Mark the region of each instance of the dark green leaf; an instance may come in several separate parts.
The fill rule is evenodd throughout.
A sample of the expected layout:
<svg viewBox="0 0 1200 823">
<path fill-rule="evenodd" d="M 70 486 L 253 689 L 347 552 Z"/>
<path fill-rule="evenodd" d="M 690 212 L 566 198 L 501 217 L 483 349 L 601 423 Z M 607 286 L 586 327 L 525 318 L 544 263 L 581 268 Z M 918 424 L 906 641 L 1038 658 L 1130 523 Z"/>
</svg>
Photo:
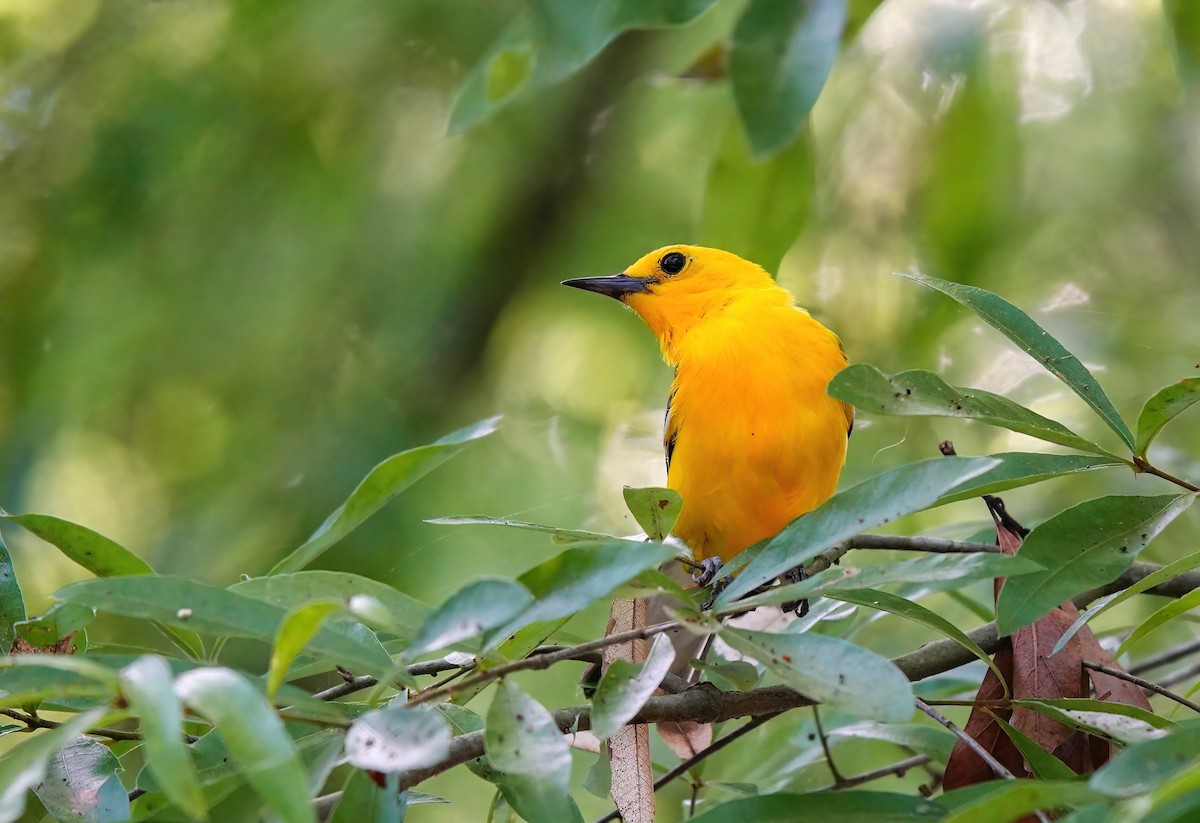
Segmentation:
<svg viewBox="0 0 1200 823">
<path fill-rule="evenodd" d="M 221 738 L 238 768 L 275 814 L 287 823 L 313 823 L 315 816 L 309 797 L 306 772 L 293 747 L 282 722 L 255 685 L 241 675 L 229 669 L 214 667 L 196 669 L 183 673 L 175 682 L 176 693 L 190 709 L 214 724 L 221 734 Z"/>
<path fill-rule="evenodd" d="M 451 597 L 431 614 L 417 633 L 407 651 L 409 656 L 415 656 L 431 650 L 443 648 L 479 636 L 486 631 L 506 624 L 529 606 L 533 599 L 528 589 L 515 581 L 496 578 L 485 578 L 469 584 Z"/>
<path fill-rule="evenodd" d="M 720 805 L 710 811 L 692 818 L 693 823 L 808 823 L 815 820 L 843 823 L 914 823 L 941 820 L 946 811 L 935 801 L 904 794 L 860 791 L 799 794 L 773 794 L 735 800 Z"/>
<path fill-rule="evenodd" d="M 368 772 L 355 769 L 346 783 L 342 796 L 329 819 L 329 823 L 400 823 L 404 819 L 408 793 L 397 791 L 396 776 L 391 776 L 390 785 L 380 787 L 374 782 Z"/>
<path fill-rule="evenodd" d="M 51 764 L 51 760 L 62 746 L 66 745 L 78 735 L 97 724 L 104 714 L 104 710 L 98 709 L 71 717 L 57 728 L 43 731 L 29 737 L 19 744 L 6 751 L 4 757 L 0 758 L 0 823 L 12 823 L 20 818 L 25 810 L 27 793 L 43 781 Z"/>
<path fill-rule="evenodd" d="M 902 466 L 883 473 L 839 493 L 815 510 L 794 521 L 776 536 L 765 543 L 743 571 L 718 599 L 718 606 L 726 605 L 788 570 L 808 561 L 825 548 L 864 530 L 882 525 L 931 504 L 949 490 L 994 467 L 998 462 L 989 458 L 945 457 Z"/>
<path fill-rule="evenodd" d="M 398 634 L 407 638 L 419 627 L 429 610 L 426 605 L 387 584 L 352 573 L 321 570 L 311 570 L 243 580 L 229 587 L 231 591 L 244 596 L 270 603 L 288 610 L 315 600 L 340 599 L 347 607 L 354 596 L 365 595 L 374 598 L 386 609 Z"/>
<path fill-rule="evenodd" d="M 57 548 L 69 558 L 98 577 L 125 575 L 153 574 L 153 569 L 143 560 L 116 542 L 85 527 L 53 516 L 37 514 L 12 515 L 5 513 L 0 518 L 16 523 Z"/>
<path fill-rule="evenodd" d="M 1003 685 L 1006 678 L 987 653 L 963 631 L 949 621 L 917 603 L 887 592 L 868 590 L 860 591 L 843 591 L 827 594 L 831 598 L 889 612 L 929 627 L 953 639 L 993 669 Z"/>
<path fill-rule="evenodd" d="M 1186 83 L 1193 84 L 1200 78 L 1200 7 L 1191 0 L 1163 0 L 1163 10 L 1173 36 L 1175 56 L 1180 76 Z"/>
<path fill-rule="evenodd" d="M 454 432 L 431 444 L 411 449 L 391 456 L 373 468 L 348 497 L 304 543 L 275 565 L 268 574 L 275 575 L 302 569 L 347 535 L 408 487 L 447 461 L 471 442 L 494 432 L 500 418 L 493 417 Z"/>
<path fill-rule="evenodd" d="M 1018 554 L 1042 565 L 1044 570 L 1010 577 L 1006 582 L 997 601 L 998 629 L 1004 636 L 1031 624 L 1074 595 L 1117 578 L 1131 563 L 1134 557 L 1176 517 L 1194 501 L 1194 494 L 1149 497 L 1113 496 L 1085 501 L 1041 523 L 1026 538 Z"/>
<path fill-rule="evenodd" d="M 16 624 L 14 628 L 17 637 L 38 648 L 50 648 L 69 636 L 76 635 L 90 624 L 95 616 L 95 610 L 88 607 L 60 603 L 53 606 L 40 616 L 29 618 Z"/>
<path fill-rule="evenodd" d="M 587 543 L 599 543 L 619 539 L 617 536 L 594 532 L 556 527 L 502 518 L 483 516 L 453 516 L 449 517 L 428 519 L 424 522 L 437 525 L 486 525 L 506 527 L 549 534 L 553 542 L 561 544 L 582 542 Z"/>
<path fill-rule="evenodd" d="M 1175 577 L 1200 565 L 1200 552 L 1195 552 L 1158 570 L 1120 591 L 1099 599 L 1081 614 L 1067 631 L 1062 635 L 1052 651 L 1052 655 L 1058 652 L 1080 628 L 1102 613 L 1138 594 Z"/>
<path fill-rule="evenodd" d="M 127 793 L 117 773 L 121 769 L 118 760 L 106 746 L 86 736 L 77 735 L 51 756 L 45 778 L 33 791 L 54 819 L 63 823 L 107 823 L 130 820 L 130 806 Z"/>
<path fill-rule="evenodd" d="M 1193 377 L 1185 379 L 1162 389 L 1148 400 L 1140 413 L 1137 425 L 1137 435 L 1134 450 L 1136 454 L 1144 457 L 1150 445 L 1165 425 L 1178 415 L 1200 400 L 1200 378 Z"/>
<path fill-rule="evenodd" d="M 846 737 L 886 741 L 927 756 L 937 762 L 944 764 L 948 759 L 955 744 L 956 738 L 951 732 L 939 726 L 911 723 L 879 723 L 869 721 L 848 726 L 843 726 L 829 732 L 831 741 L 839 737 Z"/>
<path fill-rule="evenodd" d="M 1064 455 L 1015 452 L 988 455 L 1001 461 L 999 466 L 971 480 L 940 498 L 935 505 L 940 505 L 999 492 L 1063 476 L 1101 469 L 1130 466 L 1126 462 L 1114 457 L 1068 454 Z"/>
<path fill-rule="evenodd" d="M 485 734 L 485 746 L 491 765 L 505 774 L 501 787 L 507 789 L 505 796 L 521 816 L 533 823 L 562 823 L 576 817 L 569 792 L 571 761 L 569 748 L 550 713 L 522 691 L 510 679 L 501 683 L 488 713 Z"/>
<path fill-rule="evenodd" d="M 676 490 L 652 487 L 640 488 L 625 486 L 623 492 L 625 502 L 629 510 L 650 540 L 663 541 L 670 533 L 682 507 L 682 499 Z"/>
<path fill-rule="evenodd" d="M 638 575 L 676 556 L 676 548 L 661 543 L 637 541 L 613 541 L 596 547 L 570 549 L 522 574 L 517 580 L 533 595 L 533 603 L 506 624 L 490 632 L 487 645 L 491 647 L 520 627 L 532 623 L 552 620 L 574 614 Z"/>
<path fill-rule="evenodd" d="M 806 133 L 765 161 L 752 159 L 746 135 L 739 123 L 731 122 L 725 127 L 725 137 L 709 172 L 703 207 L 700 240 L 703 245 L 728 250 L 760 265 L 769 272 L 776 272 L 785 254 L 804 230 L 812 215 L 815 203 L 815 160 L 810 136 Z"/>
<path fill-rule="evenodd" d="M 715 663 L 704 660 L 693 659 L 691 662 L 694 668 L 707 674 L 711 677 L 719 678 L 727 683 L 735 690 L 747 690 L 755 687 L 761 679 L 761 675 L 757 667 L 744 660 L 727 661 Z M 709 658 L 714 656 L 710 653 Z"/>
<path fill-rule="evenodd" d="M 485 119 L 527 93 L 550 86 L 577 71 L 624 31 L 637 28 L 653 28 L 683 24 L 704 12 L 716 0 L 591 0 L 584 15 L 574 4 L 536 0 L 528 13 L 520 17 L 503 33 L 490 51 L 465 77 L 453 103 L 448 130 L 455 135 Z"/>
<path fill-rule="evenodd" d="M 816 701 L 857 717 L 902 723 L 910 719 L 915 708 L 911 683 L 890 660 L 842 639 L 812 633 L 798 634 L 770 634 L 724 626 L 719 631 L 720 637 L 734 649 L 753 658 L 771 670 L 787 684 Z"/>
<path fill-rule="evenodd" d="M 1093 803 L 1102 798 L 1096 791 L 1079 782 L 1054 782 L 1038 780 L 1011 780 L 1002 782 L 999 787 L 973 802 L 963 805 L 945 818 L 945 823 L 1010 823 L 1035 810 L 1078 806 Z"/>
<path fill-rule="evenodd" d="M 161 790 L 175 805 L 195 819 L 207 819 L 207 805 L 183 737 L 183 705 L 174 691 L 172 671 L 166 661 L 160 657 L 144 656 L 125 668 L 120 675 L 122 692 L 130 706 L 140 719 L 140 730 L 143 734 L 146 766 L 154 775 Z"/>
<path fill-rule="evenodd" d="M 1122 703 L 1085 698 L 1061 698 L 1057 699 L 1028 699 L 1013 701 L 1013 705 L 1027 708 L 1044 713 L 1069 725 L 1071 716 L 1081 716 L 1085 714 L 1106 714 L 1130 718 L 1153 729 L 1168 730 L 1177 728 L 1177 724 L 1166 718 L 1136 706 Z"/>
<path fill-rule="evenodd" d="M 452 734 L 450 725 L 444 716 L 433 710 L 397 705 L 369 712 L 356 720 L 345 736 L 345 751 L 348 762 L 358 768 L 387 773 L 408 771 L 435 764 L 448 753 Z"/>
<path fill-rule="evenodd" d="M 116 675 L 107 668 L 81 656 L 38 654 L 20 654 L 0 658 L 0 706 L 21 706 L 51 697 L 58 699 L 84 696 L 115 697 L 118 687 Z"/>
<path fill-rule="evenodd" d="M 1134 445 L 1133 435 L 1095 378 L 1080 361 L 1023 311 L 996 295 L 982 289 L 916 273 L 901 273 L 902 276 L 943 292 L 965 306 L 1002 333 L 1080 396 L 1131 449 Z"/>
<path fill-rule="evenodd" d="M 161 576 L 136 576 L 83 581 L 60 590 L 55 596 L 63 602 L 81 604 L 107 612 L 132 617 L 155 619 L 167 624 L 220 636 L 251 638 L 271 644 L 287 612 L 280 607 L 223 589 L 180 578 Z M 392 667 L 392 660 L 374 638 L 363 638 L 335 631 L 335 627 L 328 626 L 319 630 L 307 647 L 310 652 L 351 668 L 378 675 L 385 673 Z"/>
<path fill-rule="evenodd" d="M 846 0 L 798 0 L 791 2 L 776 0 L 750 0 L 734 31 L 730 49 L 729 72 L 735 101 L 755 154 L 765 156 L 788 144 L 803 127 L 812 108 L 838 55 L 846 19 Z"/>
<path fill-rule="evenodd" d="M 23 596 L 16 577 L 10 554 L 1 535 L 0 538 L 0 655 L 8 654 L 16 637 L 15 624 L 26 619 L 26 614 Z"/>
<path fill-rule="evenodd" d="M 864 412 L 887 415 L 952 417 L 975 420 L 1083 451 L 1106 455 L 1106 451 L 1076 434 L 1058 422 L 1042 416 L 1002 396 L 976 389 L 951 387 L 937 373 L 921 370 L 912 370 L 888 376 L 869 364 L 853 364 L 835 376 L 829 387 L 829 395 L 853 404 Z M 1003 469 L 1001 464 L 992 471 Z"/>
<path fill-rule="evenodd" d="M 1060 780 L 1067 781 L 1075 779 L 1076 773 L 1061 760 L 997 715 L 993 714 L 993 719 L 1011 740 L 1028 764 L 1035 777 L 1040 780 Z"/>
<path fill-rule="evenodd" d="M 623 660 L 614 660 L 607 666 L 595 692 L 591 717 L 591 731 L 602 740 L 608 739 L 633 718 L 657 688 L 669 670 L 675 658 L 674 648 L 669 638 L 664 634 L 659 634 L 654 639 L 644 663 L 635 663 Z"/>
</svg>

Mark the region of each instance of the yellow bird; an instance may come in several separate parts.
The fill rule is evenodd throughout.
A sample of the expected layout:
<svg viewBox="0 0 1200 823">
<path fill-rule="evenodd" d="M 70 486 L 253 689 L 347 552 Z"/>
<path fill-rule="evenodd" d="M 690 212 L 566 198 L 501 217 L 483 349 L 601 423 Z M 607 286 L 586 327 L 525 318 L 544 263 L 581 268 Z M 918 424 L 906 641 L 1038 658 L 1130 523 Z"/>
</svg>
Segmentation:
<svg viewBox="0 0 1200 823">
<path fill-rule="evenodd" d="M 700 583 L 711 579 L 722 564 L 743 549 L 778 532 L 791 521 L 820 505 L 835 492 L 854 419 L 852 406 L 833 399 L 825 392 L 829 381 L 848 362 L 838 336 L 810 316 L 763 268 L 724 250 L 674 244 L 647 254 L 619 275 L 566 280 L 563 284 L 617 298 L 641 317 L 657 337 L 665 362 L 676 369 L 667 404 L 664 441 L 669 487 L 679 492 L 685 502 L 673 533 L 686 542 L 706 567 Z"/>
</svg>

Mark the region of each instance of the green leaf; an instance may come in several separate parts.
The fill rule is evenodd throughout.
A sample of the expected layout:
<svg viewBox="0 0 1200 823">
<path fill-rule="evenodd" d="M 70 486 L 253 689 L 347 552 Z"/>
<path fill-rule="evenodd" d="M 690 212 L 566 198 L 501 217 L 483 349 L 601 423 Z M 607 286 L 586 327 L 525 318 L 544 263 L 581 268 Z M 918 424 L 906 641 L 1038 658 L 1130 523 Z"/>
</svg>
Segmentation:
<svg viewBox="0 0 1200 823">
<path fill-rule="evenodd" d="M 1170 621 L 1190 611 L 1200 605 L 1200 589 L 1196 589 L 1179 598 L 1168 603 L 1141 622 L 1121 643 L 1114 655 L 1118 657 L 1138 642 Z"/>
<path fill-rule="evenodd" d="M 14 515 L 5 513 L 0 518 L 16 523 L 45 541 L 55 546 L 70 559 L 98 577 L 125 575 L 154 574 L 153 569 L 143 560 L 116 542 L 85 527 L 53 516 L 37 514 Z"/>
<path fill-rule="evenodd" d="M 268 698 L 273 699 L 293 662 L 320 629 L 328 616 L 340 609 L 340 603 L 328 601 L 315 601 L 292 609 L 286 614 L 276 633 L 269 664 L 266 689 Z"/>
<path fill-rule="evenodd" d="M 1058 422 L 1042 416 L 1002 396 L 977 389 L 952 387 L 934 372 L 914 369 L 889 376 L 869 364 L 854 364 L 840 371 L 831 382 L 828 391 L 831 396 L 853 404 L 864 412 L 889 415 L 950 417 L 974 420 L 1075 449 L 1107 456 L 1108 452 L 1076 434 Z M 1001 470 L 1001 464 L 992 471 Z"/>
<path fill-rule="evenodd" d="M 354 770 L 345 784 L 342 796 L 329 819 L 329 823 L 400 823 L 404 820 L 408 792 L 397 792 L 398 783 L 394 775 L 389 782 L 393 784 L 382 787 L 375 784 L 368 772 L 360 770 Z"/>
<path fill-rule="evenodd" d="M 907 794 L 858 791 L 845 791 L 835 793 L 773 794 L 734 800 L 720 805 L 691 819 L 692 823 L 808 823 L 815 820 L 825 820 L 831 823 L 919 823 L 942 820 L 946 811 L 935 801 Z"/>
<path fill-rule="evenodd" d="M 509 679 L 500 684 L 488 713 L 485 731 L 485 748 L 492 766 L 506 774 L 501 788 L 508 788 L 504 795 L 521 816 L 533 823 L 561 823 L 576 817 L 569 792 L 571 760 L 568 744 L 560 732 L 551 714 L 542 706 L 522 691 Z"/>
<path fill-rule="evenodd" d="M 104 823 L 130 820 L 130 805 L 127 793 L 117 773 L 121 769 L 118 760 L 106 746 L 86 736 L 76 735 L 51 756 L 45 778 L 33 791 L 53 818 L 62 823 L 75 823 L 80 820 L 89 823 Z"/>
<path fill-rule="evenodd" d="M 734 29 L 729 56 L 729 73 L 735 101 L 750 142 L 756 155 L 763 157 L 786 145 L 802 129 L 838 55 L 846 19 L 846 0 L 801 0 L 797 2 L 780 2 L 776 0 L 751 0 Z"/>
<path fill-rule="evenodd" d="M 736 650 L 750 656 L 767 667 L 786 683 L 813 700 L 860 718 L 897 722 L 909 721 L 914 709 L 914 698 L 910 682 L 891 661 L 857 645 L 841 639 L 812 633 L 798 634 L 771 634 L 723 626 L 719 631 L 720 637 Z"/>
<path fill-rule="evenodd" d="M 1000 783 L 999 787 L 973 802 L 965 804 L 944 818 L 945 823 L 1008 823 L 1036 810 L 1080 806 L 1096 802 L 1102 798 L 1096 791 L 1079 782 L 1056 782 L 1037 780 L 1011 780 Z"/>
<path fill-rule="evenodd" d="M 927 756 L 937 762 L 944 764 L 949 758 L 957 738 L 949 731 L 939 726 L 911 723 L 880 723 L 868 721 L 852 725 L 840 727 L 829 732 L 830 739 L 845 737 L 886 741 Z"/>
<path fill-rule="evenodd" d="M 1104 612 L 1138 594 L 1152 588 L 1200 565 L 1200 551 L 1169 564 L 1120 591 L 1099 599 L 1086 610 L 1082 612 L 1073 624 L 1060 638 L 1051 654 L 1057 653 L 1080 628 Z"/>
<path fill-rule="evenodd" d="M 490 648 L 521 626 L 536 622 L 548 621 L 574 614 L 649 569 L 656 568 L 662 563 L 676 556 L 676 548 L 659 543 L 642 541 L 613 541 L 596 547 L 570 549 L 522 574 L 517 580 L 534 596 L 532 604 L 507 623 L 489 632 L 486 646 Z"/>
<path fill-rule="evenodd" d="M 184 740 L 182 703 L 174 692 L 172 671 L 162 657 L 144 656 L 122 670 L 120 676 L 122 693 L 133 711 L 138 715 L 144 742 L 146 768 L 154 775 L 159 787 L 169 800 L 194 819 L 207 820 L 207 804 Z"/>
<path fill-rule="evenodd" d="M 26 619 L 24 599 L 16 577 L 10 554 L 2 536 L 0 536 L 0 655 L 8 654 L 16 637 L 15 624 Z"/>
<path fill-rule="evenodd" d="M 393 629 L 402 637 L 411 637 L 429 612 L 428 606 L 387 584 L 353 573 L 322 570 L 311 570 L 249 579 L 228 586 L 229 590 L 241 595 L 289 609 L 317 600 L 339 600 L 348 607 L 355 596 L 366 595 L 380 602 L 388 612 Z"/>
<path fill-rule="evenodd" d="M 701 245 L 728 250 L 760 265 L 768 272 L 777 272 L 783 257 L 808 224 L 815 209 L 815 164 L 811 136 L 805 133 L 765 161 L 753 159 L 743 127 L 730 118 L 720 147 L 709 171 L 704 199 L 700 235 Z"/>
<path fill-rule="evenodd" d="M 526 95 L 559 82 L 586 64 L 617 36 L 630 29 L 655 28 L 684 24 L 708 9 L 716 0 L 591 0 L 582 15 L 576 4 L 539 0 L 530 4 L 530 12 L 519 17 L 503 32 L 494 46 L 465 77 L 453 102 L 448 129 L 450 134 L 458 134 L 489 117 Z"/>
<path fill-rule="evenodd" d="M 879 526 L 931 504 L 947 491 L 996 466 L 998 461 L 987 458 L 944 457 L 898 467 L 871 478 L 839 493 L 813 511 L 792 522 L 777 535 L 764 543 L 742 572 L 717 600 L 717 606 L 725 606 L 786 571 L 810 560 L 822 550 L 863 530 Z"/>
<path fill-rule="evenodd" d="M 584 543 L 601 543 L 620 538 L 614 535 L 588 531 L 555 527 L 515 520 L 485 516 L 453 516 L 449 517 L 428 519 L 423 522 L 438 525 L 485 525 L 506 527 L 549 534 L 555 544 Z"/>
<path fill-rule="evenodd" d="M 525 658 L 535 649 L 561 628 L 571 617 L 564 616 L 551 620 L 531 623 L 517 630 L 497 645 L 487 656 L 478 660 L 478 670 L 483 671 L 502 663 Z M 451 699 L 453 703 L 463 706 L 491 685 L 485 682 L 459 690 Z"/>
<path fill-rule="evenodd" d="M 54 605 L 43 614 L 18 622 L 14 627 L 16 636 L 39 648 L 47 649 L 57 644 L 70 635 L 75 635 L 88 626 L 95 616 L 95 611 L 88 607 L 60 603 Z"/>
<path fill-rule="evenodd" d="M 1200 10 L 1192 0 L 1163 0 L 1163 12 L 1171 32 L 1178 72 L 1185 84 L 1194 84 L 1200 76 Z"/>
<path fill-rule="evenodd" d="M 1200 726 L 1191 725 L 1178 729 L 1166 736 L 1130 745 L 1091 776 L 1088 784 L 1095 790 L 1114 797 L 1131 797 L 1150 791 L 1180 770 L 1194 768 L 1200 752 Z"/>
<path fill-rule="evenodd" d="M 1023 311 L 1000 297 L 982 289 L 916 273 L 898 273 L 902 276 L 940 291 L 972 310 L 975 314 L 1001 332 L 1063 382 L 1092 408 L 1131 450 L 1134 445 L 1133 435 L 1095 378 L 1080 361 Z"/>
<path fill-rule="evenodd" d="M 315 816 L 309 797 L 306 772 L 294 749 L 281 720 L 254 684 L 238 673 L 226 668 L 213 667 L 195 669 L 182 674 L 175 680 L 175 691 L 190 709 L 214 724 L 237 767 L 274 813 L 287 823 L 311 823 Z"/>
<path fill-rule="evenodd" d="M 42 783 L 57 751 L 78 735 L 95 725 L 105 715 L 105 710 L 98 709 L 71 717 L 57 728 L 39 732 L 6 751 L 4 757 L 0 758 L 0 823 L 11 823 L 19 819 L 25 811 L 27 792 Z"/>
<path fill-rule="evenodd" d="M 506 624 L 530 605 L 534 598 L 527 589 L 515 581 L 497 578 L 486 578 L 471 583 L 452 596 L 429 616 L 414 638 L 406 653 L 411 657 L 436 649 L 444 648 L 481 635 L 487 631 Z"/>
<path fill-rule="evenodd" d="M 1137 434 L 1134 453 L 1144 458 L 1150 445 L 1164 427 L 1175 417 L 1200 400 L 1200 378 L 1195 377 L 1184 379 L 1162 389 L 1148 400 L 1140 413 L 1137 425 Z"/>
<path fill-rule="evenodd" d="M 725 661 L 716 663 L 705 660 L 694 659 L 690 662 L 694 668 L 708 674 L 710 678 L 719 678 L 727 683 L 735 690 L 744 691 L 755 687 L 761 679 L 761 675 L 757 667 L 745 660 Z M 714 657 L 710 652 L 709 658 Z"/>
<path fill-rule="evenodd" d="M 625 486 L 623 490 L 624 500 L 629 510 L 650 540 L 662 541 L 669 535 L 680 513 L 682 506 L 682 497 L 672 489 L 652 487 L 640 488 Z"/>
<path fill-rule="evenodd" d="M 1068 781 L 1076 779 L 1076 773 L 1060 759 L 1049 752 L 999 716 L 993 713 L 993 720 L 1008 736 L 1028 764 L 1035 777 L 1040 780 L 1054 780 Z"/>
<path fill-rule="evenodd" d="M 607 740 L 633 718 L 657 688 L 675 660 L 675 653 L 670 639 L 663 633 L 655 637 L 644 662 L 638 663 L 622 660 L 614 660 L 607 666 L 595 692 L 591 717 L 591 731 L 602 740 Z"/>
<path fill-rule="evenodd" d="M 167 624 L 219 636 L 241 637 L 272 643 L 286 615 L 285 609 L 234 592 L 181 578 L 165 576 L 136 576 L 83 581 L 66 587 L 55 594 L 59 601 L 84 605 L 110 613 L 131 617 L 155 619 Z M 385 674 L 392 666 L 391 658 L 374 637 L 357 637 L 328 626 L 319 630 L 307 647 L 310 652 L 338 664 L 377 675 Z"/>
<path fill-rule="evenodd" d="M 277 563 L 268 574 L 275 575 L 296 571 L 306 566 L 351 532 L 412 484 L 443 464 L 471 442 L 494 432 L 500 418 L 493 417 L 454 432 L 431 444 L 411 449 L 391 456 L 373 468 L 348 497 L 303 544 Z"/>
<path fill-rule="evenodd" d="M 1006 582 L 997 601 L 997 623 L 1002 636 L 1031 624 L 1069 598 L 1088 589 L 1115 580 L 1132 562 L 1133 558 L 1173 520 L 1193 502 L 1195 494 L 1146 497 L 1132 496 L 1111 496 L 1085 501 L 1039 524 L 1025 539 L 1018 555 L 1042 564 L 1044 570 L 1010 577 Z"/>
<path fill-rule="evenodd" d="M 37 654 L 19 654 L 0 658 L 0 706 L 21 706 L 47 698 L 88 697 L 116 698 L 118 685 L 117 678 L 111 670 L 81 656 Z"/>
<path fill-rule="evenodd" d="M 1010 452 L 988 455 L 1002 462 L 999 466 L 971 480 L 940 498 L 935 505 L 941 505 L 1036 483 L 1046 480 L 1101 469 L 1130 466 L 1127 462 L 1114 457 L 1068 454 L 1051 454 Z"/>
<path fill-rule="evenodd" d="M 450 725 L 443 715 L 431 709 L 413 708 L 397 705 L 369 712 L 356 720 L 346 734 L 345 751 L 348 762 L 358 768 L 387 773 L 408 771 L 432 765 L 448 754 L 452 735 Z"/>
<path fill-rule="evenodd" d="M 1045 714 L 1072 726 L 1072 718 L 1090 714 L 1106 714 L 1130 718 L 1155 729 L 1168 730 L 1177 728 L 1177 724 L 1166 718 L 1132 705 L 1089 698 L 1061 698 L 1057 699 L 1027 699 L 1013 701 L 1013 705 L 1031 709 Z"/>
<path fill-rule="evenodd" d="M 762 594 L 740 600 L 716 613 L 739 612 L 748 606 L 786 603 L 812 596 L 872 588 L 886 583 L 901 582 L 917 583 L 962 580 L 982 580 L 1041 570 L 1041 565 L 1022 556 L 1007 556 L 997 553 L 978 552 L 974 553 L 934 554 L 894 562 L 857 566 L 846 563 L 829 568 L 797 583 L 774 587 Z"/>
<path fill-rule="evenodd" d="M 963 631 L 949 621 L 917 603 L 890 593 L 867 589 L 859 592 L 845 591 L 830 593 L 825 596 L 839 600 L 889 612 L 921 624 L 940 632 L 960 644 L 992 669 L 1007 691 L 1007 685 L 1003 674 L 985 651 Z"/>
</svg>

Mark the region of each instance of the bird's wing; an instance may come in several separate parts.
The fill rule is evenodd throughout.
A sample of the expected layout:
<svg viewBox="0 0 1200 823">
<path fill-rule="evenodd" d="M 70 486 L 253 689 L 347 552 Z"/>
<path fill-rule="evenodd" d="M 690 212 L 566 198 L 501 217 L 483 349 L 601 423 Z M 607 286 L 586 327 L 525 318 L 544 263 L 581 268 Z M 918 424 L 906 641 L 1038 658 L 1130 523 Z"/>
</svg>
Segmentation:
<svg viewBox="0 0 1200 823">
<path fill-rule="evenodd" d="M 667 400 L 664 422 L 664 430 L 663 439 L 666 468 L 669 475 L 671 462 L 679 431 L 679 424 L 672 414 L 672 404 L 676 394 L 677 388 L 672 388 Z"/>
</svg>

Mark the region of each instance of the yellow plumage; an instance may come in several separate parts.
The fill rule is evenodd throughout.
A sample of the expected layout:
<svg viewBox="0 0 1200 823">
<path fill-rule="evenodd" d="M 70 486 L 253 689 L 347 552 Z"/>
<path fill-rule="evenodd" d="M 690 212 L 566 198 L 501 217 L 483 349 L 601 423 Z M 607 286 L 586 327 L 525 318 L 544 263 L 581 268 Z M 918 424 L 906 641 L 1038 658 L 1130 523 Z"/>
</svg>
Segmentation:
<svg viewBox="0 0 1200 823">
<path fill-rule="evenodd" d="M 773 534 L 832 495 L 844 462 L 853 408 L 829 397 L 825 388 L 847 361 L 838 338 L 793 302 L 793 298 L 760 267 L 726 251 L 675 244 L 649 253 L 618 276 L 565 281 L 569 285 L 616 297 L 643 318 L 659 340 L 664 360 L 676 369 L 668 404 L 664 436 L 669 487 L 680 492 L 685 504 L 674 531 L 700 558 L 718 557 L 725 561 L 746 547 Z"/>
</svg>

